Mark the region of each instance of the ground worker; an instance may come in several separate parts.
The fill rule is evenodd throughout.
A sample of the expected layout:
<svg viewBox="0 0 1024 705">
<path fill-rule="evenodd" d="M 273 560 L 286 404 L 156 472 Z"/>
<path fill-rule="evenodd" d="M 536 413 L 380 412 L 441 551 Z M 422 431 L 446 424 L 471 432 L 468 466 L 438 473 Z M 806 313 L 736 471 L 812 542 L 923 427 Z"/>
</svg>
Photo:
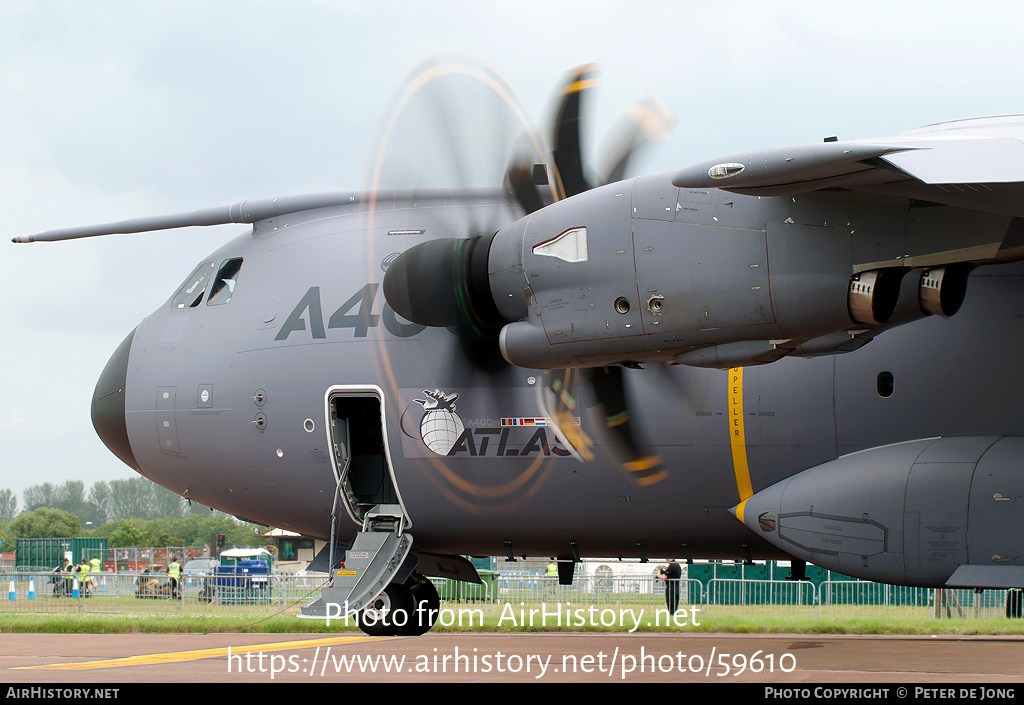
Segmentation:
<svg viewBox="0 0 1024 705">
<path fill-rule="evenodd" d="M 181 574 L 181 567 L 177 556 L 173 556 L 171 562 L 168 566 L 168 573 L 170 581 L 171 593 L 172 598 L 177 598 L 178 594 L 179 579 Z"/>
<path fill-rule="evenodd" d="M 78 566 L 78 576 L 80 591 L 87 596 L 89 591 L 90 583 L 90 563 L 83 557 L 82 563 Z"/>
<path fill-rule="evenodd" d="M 63 560 L 63 565 L 55 568 L 53 572 L 57 574 L 54 577 L 54 585 L 53 592 L 55 596 L 68 596 L 72 594 L 72 584 L 74 568 L 69 558 L 65 556 Z"/>
</svg>

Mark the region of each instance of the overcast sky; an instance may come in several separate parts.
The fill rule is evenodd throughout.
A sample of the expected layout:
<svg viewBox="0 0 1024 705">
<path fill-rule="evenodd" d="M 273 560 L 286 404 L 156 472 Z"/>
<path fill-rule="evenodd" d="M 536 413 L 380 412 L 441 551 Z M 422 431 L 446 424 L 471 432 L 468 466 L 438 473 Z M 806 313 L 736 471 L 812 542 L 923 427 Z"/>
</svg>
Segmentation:
<svg viewBox="0 0 1024 705">
<path fill-rule="evenodd" d="M 139 321 L 165 301 L 204 256 L 244 228 L 233 226 L 27 245 L 11 245 L 9 237 L 61 227 L 226 205 L 243 199 L 359 188 L 372 139 L 406 70 L 428 51 L 461 52 L 487 62 L 503 75 L 533 119 L 541 120 L 551 91 L 567 69 L 595 61 L 603 68 L 585 139 L 592 143 L 626 105 L 655 91 L 678 120 L 678 128 L 645 160 L 643 171 L 671 171 L 702 160 L 760 147 L 891 135 L 920 125 L 959 118 L 1024 112 L 1024 44 L 1019 40 L 1024 8 L 1019 2 L 694 2 L 608 1 L 234 2 L 0 2 L 0 280 L 6 295 L 0 313 L 0 485 L 21 493 L 26 485 L 80 478 L 86 483 L 133 475 L 97 440 L 88 415 L 95 381 L 114 348 Z"/>
</svg>

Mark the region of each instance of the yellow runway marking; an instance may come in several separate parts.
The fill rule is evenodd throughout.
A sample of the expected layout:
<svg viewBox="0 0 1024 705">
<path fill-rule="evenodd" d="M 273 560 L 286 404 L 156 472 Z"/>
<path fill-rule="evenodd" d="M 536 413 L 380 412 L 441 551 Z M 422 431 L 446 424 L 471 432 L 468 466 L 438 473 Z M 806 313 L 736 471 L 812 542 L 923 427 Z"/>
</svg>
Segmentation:
<svg viewBox="0 0 1024 705">
<path fill-rule="evenodd" d="M 111 659 L 63 664 L 52 664 L 21 667 L 11 670 L 47 670 L 76 671 L 185 662 L 227 656 L 230 648 L 232 656 L 253 653 L 314 648 L 323 646 L 346 645 L 381 639 L 380 637 L 358 636 L 346 636 L 303 640 L 299 640 L 261 644 L 236 646 L 142 655 Z"/>
</svg>

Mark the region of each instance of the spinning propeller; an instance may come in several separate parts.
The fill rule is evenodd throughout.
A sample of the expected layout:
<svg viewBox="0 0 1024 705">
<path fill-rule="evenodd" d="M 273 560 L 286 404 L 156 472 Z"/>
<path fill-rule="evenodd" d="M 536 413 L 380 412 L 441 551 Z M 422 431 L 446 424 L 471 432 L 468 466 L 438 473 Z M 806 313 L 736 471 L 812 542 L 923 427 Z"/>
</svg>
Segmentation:
<svg viewBox="0 0 1024 705">
<path fill-rule="evenodd" d="M 501 329 L 514 320 L 500 310 L 491 291 L 488 260 L 495 231 L 470 230 L 467 237 L 431 240 L 408 249 L 392 262 L 383 281 L 384 296 L 397 314 L 422 325 L 447 328 L 457 335 L 471 360 L 494 358 Z M 589 89 L 596 84 L 596 69 L 587 65 L 569 73 L 560 88 L 554 122 L 549 132 L 550 156 L 544 160 L 545 147 L 531 131 L 520 139 L 506 168 L 505 182 L 526 216 L 551 203 L 621 178 L 639 149 L 650 140 L 662 138 L 673 123 L 660 101 L 652 97 L 632 108 L 610 146 L 602 148 L 605 158 L 596 184 L 589 182 L 582 155 L 580 128 L 582 105 Z M 579 426 L 578 392 L 581 378 L 603 408 L 608 439 L 619 451 L 621 461 L 629 476 L 640 485 L 651 485 L 667 476 L 659 457 L 642 454 L 630 424 L 621 366 L 544 371 L 538 387 L 538 402 L 546 418 L 552 419 L 558 439 L 582 461 L 593 459 L 592 442 Z"/>
</svg>

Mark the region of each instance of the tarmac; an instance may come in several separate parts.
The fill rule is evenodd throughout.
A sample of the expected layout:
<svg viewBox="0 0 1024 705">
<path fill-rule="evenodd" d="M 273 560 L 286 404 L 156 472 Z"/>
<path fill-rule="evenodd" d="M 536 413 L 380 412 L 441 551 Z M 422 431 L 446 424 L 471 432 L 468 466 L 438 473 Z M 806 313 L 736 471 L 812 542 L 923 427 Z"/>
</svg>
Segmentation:
<svg viewBox="0 0 1024 705">
<path fill-rule="evenodd" d="M 1012 699 L 1024 673 L 1024 636 L 877 636 L 855 635 L 547 633 L 507 634 L 460 633 L 391 638 L 345 635 L 211 633 L 207 634 L 5 634 L 0 640 L 0 679 L 7 698 L 21 697 L 20 685 L 64 684 L 47 695 L 72 698 L 62 687 L 117 689 L 119 684 L 160 683 L 430 683 L 475 682 L 579 683 L 608 682 L 791 684 L 804 689 L 813 684 L 859 688 L 886 688 L 888 697 L 900 697 L 895 690 L 901 687 L 914 699 L 929 697 L 927 684 L 968 684 L 990 690 L 977 690 L 976 699 Z M 97 689 L 93 697 L 112 697 Z M 873 697 L 857 690 L 856 697 Z"/>
</svg>

